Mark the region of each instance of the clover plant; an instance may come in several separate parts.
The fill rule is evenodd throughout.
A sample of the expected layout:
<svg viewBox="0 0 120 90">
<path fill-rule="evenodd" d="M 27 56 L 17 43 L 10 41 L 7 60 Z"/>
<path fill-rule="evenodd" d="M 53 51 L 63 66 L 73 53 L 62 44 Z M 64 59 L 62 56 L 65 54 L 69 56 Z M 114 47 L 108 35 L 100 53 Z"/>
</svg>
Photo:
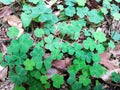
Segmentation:
<svg viewBox="0 0 120 90">
<path fill-rule="evenodd" d="M 21 37 L 15 38 L 19 35 L 19 30 L 15 27 L 9 27 L 7 34 L 9 38 L 11 38 L 10 44 L 8 45 L 6 54 L 4 55 L 0 54 L 0 65 L 9 67 L 9 77 L 11 81 L 15 84 L 14 90 L 25 90 L 27 85 L 29 90 L 46 90 L 51 88 L 55 89 L 59 89 L 66 84 L 70 90 L 91 90 L 91 83 L 93 82 L 91 77 L 98 79 L 102 75 L 106 73 L 106 68 L 100 64 L 101 59 L 100 54 L 104 53 L 107 48 L 115 49 L 115 45 L 114 43 L 120 41 L 120 36 L 119 32 L 111 32 L 111 39 L 107 37 L 107 35 L 98 27 L 103 24 L 106 15 L 110 15 L 116 20 L 120 19 L 119 11 L 120 9 L 115 3 L 111 3 L 113 0 L 104 0 L 101 3 L 102 6 L 97 9 L 88 7 L 88 3 L 87 0 L 65 0 L 58 5 L 58 1 L 56 0 L 53 1 L 53 6 L 50 8 L 47 7 L 45 0 L 24 0 L 24 3 L 22 3 L 22 11 L 20 16 L 25 33 L 20 36 Z M 54 60 L 64 60 L 67 56 L 70 60 L 70 65 L 67 65 L 67 69 L 65 75 L 63 72 L 54 74 L 51 78 L 47 73 L 53 66 L 52 64 Z M 115 73 L 112 73 L 112 78 L 113 82 L 117 83 L 120 78 L 119 74 Z M 98 90 L 102 88 L 101 84 L 97 79 L 94 87 L 93 86 L 94 90 Z M 15 1 L 13 0 L 3 0 L 2 3 L 8 5 Z M 44 26 L 37 26 L 36 28 L 32 28 L 33 21 L 37 25 L 41 24 Z M 32 34 L 27 32 L 27 29 L 31 30 L 34 30 Z M 57 9 L 59 11 L 59 15 L 54 14 Z M 120 0 L 115 0 L 115 2 L 120 2 Z M 97 0 L 98 3 L 101 0 Z M 48 56 L 45 54 L 49 54 Z"/>
</svg>

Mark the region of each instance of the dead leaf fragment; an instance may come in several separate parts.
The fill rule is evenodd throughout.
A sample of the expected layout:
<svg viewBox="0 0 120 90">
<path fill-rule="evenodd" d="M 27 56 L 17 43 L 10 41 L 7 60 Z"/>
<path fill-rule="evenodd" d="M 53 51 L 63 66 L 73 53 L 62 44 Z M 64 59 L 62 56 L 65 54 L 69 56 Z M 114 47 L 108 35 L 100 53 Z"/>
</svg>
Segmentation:
<svg viewBox="0 0 120 90">
<path fill-rule="evenodd" d="M 18 28 L 22 28 L 22 21 L 19 19 L 20 18 L 14 15 L 11 15 L 6 17 L 5 16 L 4 20 L 7 21 L 10 26 L 16 26 Z"/>
<path fill-rule="evenodd" d="M 9 6 L 5 6 L 1 8 L 0 9 L 0 18 L 2 18 L 8 16 L 13 13 L 12 8 Z"/>
<path fill-rule="evenodd" d="M 4 67 L 0 66 L 0 80 L 3 81 L 4 81 L 7 76 L 8 72 L 8 67 Z"/>
<path fill-rule="evenodd" d="M 113 70 L 119 68 L 119 61 L 118 60 L 114 60 L 110 61 L 109 58 L 110 60 L 110 54 L 108 53 L 104 53 L 99 56 L 101 56 L 101 60 L 100 64 L 104 66 L 109 70 Z"/>
<path fill-rule="evenodd" d="M 111 80 L 111 75 L 113 72 L 120 73 L 120 69 L 116 69 L 112 70 L 107 70 L 106 74 L 102 75 L 101 78 L 102 80 L 107 81 Z"/>
<path fill-rule="evenodd" d="M 19 19 L 20 18 L 14 15 L 11 15 L 6 17 L 5 16 L 4 21 L 7 21 L 10 26 L 14 26 L 18 28 L 20 32 L 19 33 L 17 37 L 19 37 L 22 33 L 23 35 L 24 29 L 22 27 L 22 21 Z"/>
<path fill-rule="evenodd" d="M 57 69 L 53 68 L 52 68 L 48 70 L 47 73 L 48 78 L 50 78 L 55 74 L 59 73 L 59 71 Z"/>
<path fill-rule="evenodd" d="M 53 61 L 52 66 L 56 68 L 61 70 L 65 70 L 66 71 L 68 67 L 71 63 L 70 58 L 65 58 L 65 60 L 59 60 Z"/>
</svg>

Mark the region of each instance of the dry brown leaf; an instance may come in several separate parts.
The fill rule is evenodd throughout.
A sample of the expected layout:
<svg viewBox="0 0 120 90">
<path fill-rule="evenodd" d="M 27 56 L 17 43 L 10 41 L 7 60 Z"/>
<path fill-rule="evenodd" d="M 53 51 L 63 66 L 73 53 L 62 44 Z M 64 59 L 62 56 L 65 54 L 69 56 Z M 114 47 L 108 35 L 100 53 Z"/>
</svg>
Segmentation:
<svg viewBox="0 0 120 90">
<path fill-rule="evenodd" d="M 2 18 L 8 16 L 13 13 L 12 8 L 9 6 L 5 6 L 1 8 L 0 9 L 0 18 Z"/>
<path fill-rule="evenodd" d="M 53 61 L 52 66 L 58 69 L 65 70 L 67 70 L 68 67 L 71 63 L 69 58 L 65 58 L 65 60 L 59 60 Z"/>
<path fill-rule="evenodd" d="M 17 37 L 19 37 L 22 33 L 23 35 L 24 29 L 22 27 L 22 21 L 19 19 L 20 18 L 14 15 L 11 15 L 6 17 L 5 16 L 4 21 L 7 21 L 10 26 L 14 26 L 18 28 L 20 32 L 19 33 Z"/>
<path fill-rule="evenodd" d="M 111 75 L 113 72 L 120 73 L 120 69 L 116 69 L 112 70 L 107 70 L 106 74 L 102 75 L 101 78 L 102 80 L 107 81 L 111 80 Z"/>
<path fill-rule="evenodd" d="M 4 81 L 7 76 L 8 72 L 8 67 L 4 67 L 0 66 L 1 70 L 0 71 L 0 80 L 3 81 Z"/>
<path fill-rule="evenodd" d="M 109 70 L 113 70 L 119 68 L 119 61 L 117 60 L 111 60 L 110 62 L 110 54 L 108 53 L 104 53 L 99 56 L 101 56 L 101 60 L 100 64 L 101 64 L 107 68 Z"/>
<path fill-rule="evenodd" d="M 111 80 L 111 76 L 112 72 L 120 73 L 119 62 L 118 60 L 110 60 L 110 53 L 106 53 L 106 52 L 100 55 L 101 56 L 101 60 L 100 64 L 101 64 L 107 68 L 108 69 L 106 73 L 107 74 L 101 75 L 101 79 L 105 80 L 103 81 L 107 81 Z"/>
<path fill-rule="evenodd" d="M 59 71 L 57 69 L 53 68 L 52 68 L 48 70 L 47 73 L 48 78 L 50 78 L 55 74 L 59 73 Z"/>
<path fill-rule="evenodd" d="M 16 26 L 18 28 L 22 28 L 22 21 L 19 19 L 20 18 L 14 15 L 11 15 L 6 17 L 5 16 L 4 20 L 7 21 L 10 26 Z"/>
</svg>

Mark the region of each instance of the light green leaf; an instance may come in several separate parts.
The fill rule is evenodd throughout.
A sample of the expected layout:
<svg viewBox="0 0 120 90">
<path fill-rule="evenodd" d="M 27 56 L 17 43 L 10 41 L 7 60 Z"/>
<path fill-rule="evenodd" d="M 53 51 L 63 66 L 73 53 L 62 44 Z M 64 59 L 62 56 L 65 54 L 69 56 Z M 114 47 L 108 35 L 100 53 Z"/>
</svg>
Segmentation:
<svg viewBox="0 0 120 90">
<path fill-rule="evenodd" d="M 10 38 L 14 38 L 18 36 L 19 32 L 19 30 L 15 27 L 14 26 L 7 29 L 9 30 L 7 33 L 7 34 Z"/>
<path fill-rule="evenodd" d="M 88 36 L 87 40 L 84 40 L 83 43 L 85 49 L 90 49 L 92 51 L 95 49 L 96 45 L 93 39 L 89 37 Z"/>
<path fill-rule="evenodd" d="M 44 29 L 42 29 L 36 28 L 34 32 L 36 37 L 42 37 L 44 34 Z"/>
<path fill-rule="evenodd" d="M 117 12 L 113 14 L 114 19 L 116 20 L 120 20 L 120 13 L 117 13 Z"/>
<path fill-rule="evenodd" d="M 115 45 L 113 41 L 111 39 L 110 42 L 108 44 L 110 48 L 114 49 L 115 47 Z"/>
<path fill-rule="evenodd" d="M 105 42 L 106 40 L 106 36 L 103 32 L 99 31 L 95 31 L 97 32 L 93 32 L 93 37 L 96 39 L 94 40 L 98 40 L 101 44 L 101 42 Z"/>
<path fill-rule="evenodd" d="M 29 14 L 28 16 L 26 13 L 22 13 L 21 16 L 22 23 L 24 27 L 28 27 L 30 24 L 32 20 L 32 19 Z"/>
<path fill-rule="evenodd" d="M 56 74 L 52 77 L 53 85 L 55 88 L 60 88 L 61 85 L 64 84 L 64 77 L 57 74 Z"/>
<path fill-rule="evenodd" d="M 88 17 L 89 21 L 94 23 L 97 24 L 104 20 L 104 19 L 101 13 L 95 9 L 92 9 L 92 10 L 88 12 Z"/>
<path fill-rule="evenodd" d="M 70 6 L 69 5 L 66 9 L 65 7 L 65 14 L 68 16 L 72 17 L 75 13 L 75 8 Z"/>
<path fill-rule="evenodd" d="M 25 69 L 30 71 L 33 70 L 34 65 L 35 67 L 35 62 L 32 60 L 26 59 L 28 60 L 24 61 Z"/>
<path fill-rule="evenodd" d="M 100 55 L 101 54 L 104 52 L 105 48 L 103 45 L 104 44 L 100 44 L 96 45 L 96 49 Z"/>
<path fill-rule="evenodd" d="M 86 0 L 76 0 L 76 2 L 77 2 L 79 6 L 85 6 L 86 2 Z"/>
<path fill-rule="evenodd" d="M 84 18 L 84 16 L 88 14 L 88 10 L 90 10 L 86 7 L 77 7 L 77 14 L 80 18 Z"/>
<path fill-rule="evenodd" d="M 6 5 L 10 4 L 16 0 L 0 0 L 0 2 L 1 2 Z"/>
<path fill-rule="evenodd" d="M 103 14 L 107 14 L 108 12 L 107 8 L 103 7 L 102 6 L 101 11 Z"/>
<path fill-rule="evenodd" d="M 36 4 L 41 0 L 29 0 L 29 2 L 31 2 L 35 4 Z"/>
<path fill-rule="evenodd" d="M 94 63 L 92 67 L 90 67 L 90 74 L 94 77 L 98 78 L 103 74 L 105 74 L 106 70 L 104 67 L 99 64 L 95 63 Z"/>
<path fill-rule="evenodd" d="M 95 62 L 100 62 L 101 60 L 101 56 L 100 58 L 99 54 L 93 54 L 92 56 L 92 60 Z"/>
</svg>

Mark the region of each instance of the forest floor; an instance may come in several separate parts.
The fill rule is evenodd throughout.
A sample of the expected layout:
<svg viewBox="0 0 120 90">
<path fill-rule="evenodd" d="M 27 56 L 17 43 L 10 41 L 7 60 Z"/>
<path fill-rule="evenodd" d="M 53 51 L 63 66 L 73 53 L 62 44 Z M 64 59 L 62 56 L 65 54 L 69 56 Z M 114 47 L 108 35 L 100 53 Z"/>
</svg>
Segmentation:
<svg viewBox="0 0 120 90">
<path fill-rule="evenodd" d="M 2 5 L 1 3 L 0 8 L 0 52 L 2 52 L 4 56 L 6 53 L 7 47 L 10 43 L 11 40 L 7 35 L 8 28 L 11 26 L 15 26 L 16 23 L 21 23 L 21 21 L 19 17 L 21 12 L 19 11 L 21 11 L 21 7 L 16 3 L 14 3 L 11 8 L 11 5 Z M 100 79 L 105 90 L 120 90 L 120 83 L 114 84 L 114 83 L 110 81 L 110 72 L 111 72 L 115 71 L 120 72 L 119 66 L 120 54 L 120 43 L 118 42 L 115 43 L 115 47 L 114 49 L 110 49 L 107 51 L 106 51 L 102 54 L 101 55 L 102 62 L 100 63 L 108 69 L 108 74 L 106 74 L 106 77 L 102 77 L 102 79 Z M 9 71 L 8 67 L 4 67 L 0 66 L 0 90 L 13 90 L 14 86 L 14 83 L 10 82 L 8 75 L 8 71 Z M 101 27 L 103 31 L 107 34 L 109 33 L 108 29 L 113 30 L 118 30 L 116 31 L 120 33 L 120 20 L 117 21 L 113 19 L 106 17 L 104 18 L 106 18 L 104 22 L 102 23 Z M 67 90 L 67 87 L 63 86 L 65 88 L 63 89 L 59 89 L 62 90 Z M 115 57 L 113 58 L 109 57 L 112 55 Z M 62 65 L 62 62 L 59 63 Z M 52 9 L 54 7 L 53 5 Z M 56 63 L 55 63 L 56 65 L 58 64 Z M 110 59 L 115 59 L 113 60 Z M 107 37 L 109 37 L 108 35 Z"/>
</svg>

